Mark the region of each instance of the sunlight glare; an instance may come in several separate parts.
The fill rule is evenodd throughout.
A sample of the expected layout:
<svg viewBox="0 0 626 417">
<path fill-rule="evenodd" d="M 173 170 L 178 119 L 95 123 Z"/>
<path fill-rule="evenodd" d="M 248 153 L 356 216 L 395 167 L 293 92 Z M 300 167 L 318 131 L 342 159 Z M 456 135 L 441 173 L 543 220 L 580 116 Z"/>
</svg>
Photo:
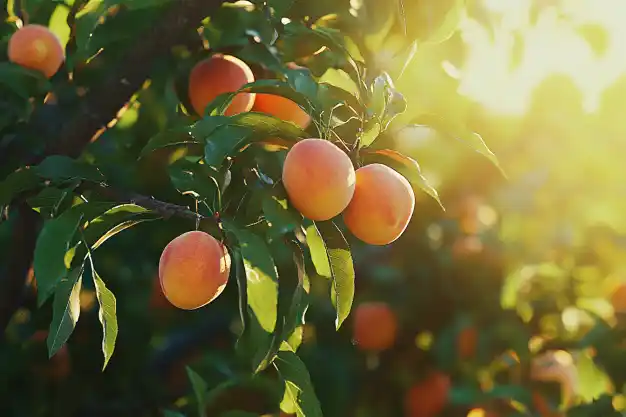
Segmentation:
<svg viewBox="0 0 626 417">
<path fill-rule="evenodd" d="M 626 43 L 619 41 L 626 36 L 626 27 L 622 23 L 626 17 L 626 2 L 618 0 L 595 1 L 583 0 L 565 2 L 561 8 L 551 7 L 542 11 L 535 25 L 512 29 L 510 25 L 502 24 L 494 29 L 495 37 L 491 37 L 489 30 L 470 17 L 466 17 L 460 24 L 461 35 L 468 47 L 468 58 L 460 70 L 461 80 L 459 92 L 483 104 L 487 110 L 502 114 L 522 114 L 528 110 L 534 88 L 549 75 L 558 73 L 569 76 L 582 92 L 585 111 L 590 112 L 597 110 L 601 93 L 626 71 Z M 576 25 L 593 24 L 600 25 L 608 34 L 608 46 L 606 52 L 601 56 L 596 55 L 589 44 L 576 32 Z M 484 0 L 489 11 L 512 15 L 529 12 L 530 1 L 520 0 Z M 524 40 L 518 65 L 515 69 L 510 69 L 516 33 Z"/>
</svg>

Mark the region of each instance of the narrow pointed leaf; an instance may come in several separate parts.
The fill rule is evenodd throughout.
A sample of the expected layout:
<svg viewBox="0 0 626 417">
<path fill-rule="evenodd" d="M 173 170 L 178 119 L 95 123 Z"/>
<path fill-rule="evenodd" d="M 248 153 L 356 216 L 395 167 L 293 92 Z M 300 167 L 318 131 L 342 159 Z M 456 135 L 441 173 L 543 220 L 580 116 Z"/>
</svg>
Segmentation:
<svg viewBox="0 0 626 417">
<path fill-rule="evenodd" d="M 61 347 L 66 343 L 73 331 L 80 315 L 80 293 L 82 285 L 83 266 L 80 266 L 71 271 L 68 277 L 62 279 L 55 292 L 53 306 L 53 317 L 50 326 L 47 341 L 48 352 L 50 357 L 56 354 Z"/>
<path fill-rule="evenodd" d="M 315 222 L 315 226 L 323 240 L 330 268 L 332 282 L 331 293 L 331 299 L 336 311 L 336 318 L 335 325 L 338 330 L 341 325 L 348 316 L 352 306 L 355 290 L 355 275 L 352 257 L 349 246 L 345 238 L 337 226 L 331 221 L 325 221 L 323 222 Z"/>
<path fill-rule="evenodd" d="M 99 182 L 104 181 L 104 177 L 97 167 L 89 164 L 66 156 L 58 155 L 52 155 L 43 160 L 36 168 L 37 174 L 44 178 L 54 181 L 60 181 L 77 179 L 86 180 L 94 182 Z"/>
<path fill-rule="evenodd" d="M 306 241 L 310 254 L 313 265 L 317 274 L 323 277 L 331 278 L 331 270 L 324 243 L 317 228 L 312 224 L 306 228 Z"/>
<path fill-rule="evenodd" d="M 202 417 L 206 417 L 206 410 L 205 412 L 207 393 L 208 389 L 208 385 L 200 375 L 187 366 L 186 369 L 187 375 L 190 381 L 196 399 L 198 410 L 198 416 Z"/>
<path fill-rule="evenodd" d="M 94 269 L 92 269 L 92 276 L 95 287 L 97 299 L 99 304 L 99 319 L 102 325 L 103 333 L 102 347 L 104 358 L 103 370 L 105 369 L 114 351 L 118 333 L 118 327 L 116 311 L 116 299 L 114 295 L 106 286 L 104 282 Z"/>
<path fill-rule="evenodd" d="M 316 395 L 307 369 L 305 365 L 301 360 L 293 351 L 286 349 L 279 352 L 274 362 L 274 366 L 285 383 L 285 391 L 286 400 L 291 402 L 296 411 L 297 417 L 322 417 L 321 407 Z"/>
</svg>

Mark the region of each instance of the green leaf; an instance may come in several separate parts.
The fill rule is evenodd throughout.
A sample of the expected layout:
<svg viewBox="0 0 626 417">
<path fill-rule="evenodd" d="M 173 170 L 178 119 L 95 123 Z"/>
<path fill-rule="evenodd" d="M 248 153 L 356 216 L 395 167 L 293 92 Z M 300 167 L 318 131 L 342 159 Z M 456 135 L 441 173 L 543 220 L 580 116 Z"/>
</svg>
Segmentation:
<svg viewBox="0 0 626 417">
<path fill-rule="evenodd" d="M 99 319 L 101 323 L 103 331 L 102 349 L 104 356 L 103 370 L 105 369 L 110 359 L 113 354 L 118 333 L 118 327 L 116 311 L 116 299 L 114 295 L 106 286 L 102 279 L 92 267 L 92 276 L 95 287 L 97 299 L 99 304 Z"/>
<path fill-rule="evenodd" d="M 432 44 L 441 43 L 451 38 L 453 34 L 457 31 L 459 23 L 465 12 L 466 0 L 454 0 L 452 7 L 447 12 L 443 20 L 436 29 L 430 32 L 428 38 L 423 42 L 426 44 Z"/>
<path fill-rule="evenodd" d="M 113 203 L 82 203 L 67 210 L 58 217 L 54 219 L 46 221 L 37 239 L 35 248 L 33 265 L 35 278 L 37 282 L 37 290 L 38 306 L 42 305 L 52 293 L 59 282 L 66 277 L 74 255 L 74 249 L 69 249 L 82 218 L 89 219 L 109 209 Z"/>
<path fill-rule="evenodd" d="M 467 128 L 457 123 L 446 120 L 436 115 L 428 114 L 423 114 L 414 119 L 415 124 L 433 128 L 443 135 L 460 141 L 468 145 L 471 149 L 484 156 L 499 169 L 502 175 L 506 177 L 505 173 L 502 169 L 496 156 L 488 147 L 480 135 L 467 129 Z"/>
<path fill-rule="evenodd" d="M 198 415 L 201 417 L 206 417 L 206 411 L 205 413 L 208 385 L 200 375 L 187 366 L 186 369 L 187 375 L 190 381 L 196 399 L 198 410 Z"/>
<path fill-rule="evenodd" d="M 271 332 L 275 329 L 277 316 L 278 288 L 278 279 L 276 267 L 270 252 L 267 246 L 261 237 L 249 231 L 225 224 L 228 230 L 236 236 L 242 254 L 247 280 L 247 289 L 248 303 L 262 327 L 266 332 Z"/>
<path fill-rule="evenodd" d="M 440 200 L 437 190 L 432 186 L 428 182 L 421 172 L 421 169 L 417 161 L 392 149 L 382 149 L 378 150 L 364 150 L 362 153 L 363 160 L 367 163 L 378 162 L 387 165 L 400 173 L 413 185 L 420 188 L 430 196 L 437 201 L 441 208 L 445 210 Z"/>
<path fill-rule="evenodd" d="M 84 235 L 92 250 L 96 250 L 106 241 L 118 233 L 144 221 L 148 221 L 158 219 L 158 215 L 143 207 L 133 204 L 121 204 L 111 208 L 89 222 L 84 232 Z"/>
<path fill-rule="evenodd" d="M 323 242 L 330 268 L 332 282 L 331 293 L 332 302 L 336 312 L 336 318 L 335 325 L 338 330 L 341 325 L 348 316 L 352 306 L 355 290 L 355 275 L 352 257 L 349 246 L 345 238 L 337 226 L 332 221 L 314 222 Z"/>
<path fill-rule="evenodd" d="M 69 276 L 62 278 L 54 294 L 53 311 L 53 317 L 50 326 L 47 341 L 48 352 L 50 357 L 54 356 L 70 337 L 80 316 L 80 294 L 82 283 L 83 266 L 81 265 L 70 272 Z"/>
<path fill-rule="evenodd" d="M 305 230 L 307 246 L 308 246 L 313 264 L 318 275 L 328 278 L 331 278 L 331 270 L 325 246 L 318 230 L 314 225 L 310 225 Z"/>
<path fill-rule="evenodd" d="M 195 144 L 199 145 L 203 142 L 194 135 L 194 126 L 181 126 L 179 127 L 175 127 L 159 133 L 151 138 L 142 150 L 139 157 L 140 159 L 157 149 L 173 146 L 188 144 Z"/>
<path fill-rule="evenodd" d="M 9 62 L 0 62 L 0 86 L 9 90 L 24 99 L 29 99 L 33 96 L 50 90 L 51 84 L 41 72 L 23 67 L 19 65 Z"/>
<path fill-rule="evenodd" d="M 305 365 L 293 351 L 287 350 L 281 350 L 274 361 L 274 365 L 282 379 L 285 381 L 285 395 L 292 403 L 296 411 L 297 417 L 322 417 L 321 407 L 318 400 Z"/>
<path fill-rule="evenodd" d="M 79 211 L 70 209 L 57 218 L 47 221 L 44 225 L 37 239 L 34 255 L 34 275 L 37 282 L 37 291 L 38 305 L 41 306 L 51 294 L 59 282 L 67 277 L 69 265 L 66 262 L 66 255 L 70 249 L 70 244 L 78 228 L 82 215 Z"/>
<path fill-rule="evenodd" d="M 184 158 L 177 161 L 169 167 L 169 172 L 172 183 L 179 192 L 184 195 L 192 195 L 196 200 L 212 202 L 218 198 L 220 193 L 220 187 L 216 177 L 220 174 L 216 169 L 206 164 L 194 163 Z"/>
<path fill-rule="evenodd" d="M 302 138 L 307 136 L 306 132 L 294 124 L 263 113 L 252 112 L 248 112 L 229 117 L 227 122 L 222 126 L 211 133 L 206 139 L 205 152 L 205 161 L 208 165 L 219 166 L 227 156 L 231 155 L 240 149 L 251 143 L 274 137 L 278 137 L 290 143 L 295 143 L 298 138 Z"/>
<path fill-rule="evenodd" d="M 262 200 L 262 209 L 266 220 L 270 226 L 268 237 L 272 239 L 293 231 L 302 223 L 302 217 L 299 212 L 289 205 L 288 199 L 284 189 L 281 185 L 277 185 L 266 191 Z"/>
<path fill-rule="evenodd" d="M 20 193 L 34 189 L 44 182 L 37 175 L 34 168 L 25 167 L 8 175 L 4 180 L 0 182 L 0 205 L 8 205 Z"/>
<path fill-rule="evenodd" d="M 295 242 L 290 242 L 294 253 L 293 256 L 298 272 L 298 284 L 294 292 L 289 310 L 283 330 L 283 340 L 289 344 L 295 352 L 301 340 L 302 333 L 300 331 L 298 343 L 294 346 L 293 340 L 294 336 L 298 339 L 297 331 L 305 322 L 305 315 L 309 305 L 309 300 L 310 282 L 305 270 L 305 261 L 303 252 L 299 245 Z"/>
<path fill-rule="evenodd" d="M 278 273 L 269 249 L 261 237 L 247 230 L 238 228 L 229 222 L 224 222 L 225 229 L 234 235 L 239 244 L 239 253 L 242 259 L 237 260 L 237 267 L 242 263 L 245 274 L 245 281 L 241 282 L 242 278 L 239 269 L 237 278 L 240 291 L 240 307 L 245 328 L 241 338 L 238 347 L 252 356 L 252 366 L 255 373 L 266 367 L 271 360 L 271 352 L 276 336 L 274 332 L 276 328 L 278 316 Z M 245 298 L 246 307 L 242 305 Z M 245 293 L 241 293 L 245 286 Z"/>
<path fill-rule="evenodd" d="M 299 105 L 306 111 L 310 113 L 313 109 L 314 104 L 309 97 L 297 91 L 288 83 L 280 80 L 272 79 L 263 79 L 248 83 L 235 92 L 222 94 L 214 99 L 205 109 L 205 113 L 222 115 L 226 109 L 238 93 L 257 93 L 277 95 L 291 100 Z"/>
<path fill-rule="evenodd" d="M 54 187 L 45 187 L 36 196 L 32 197 L 27 200 L 28 204 L 34 209 L 40 213 L 45 217 L 51 217 L 55 215 L 61 205 L 72 197 L 72 193 L 71 190 L 61 189 Z"/>
<path fill-rule="evenodd" d="M 206 164 L 211 166 L 220 167 L 226 157 L 233 154 L 247 143 L 252 135 L 251 129 L 244 127 L 230 125 L 226 125 L 219 128 L 208 138 L 204 150 L 204 159 Z"/>
<path fill-rule="evenodd" d="M 61 181 L 78 179 L 96 182 L 104 181 L 104 177 L 99 170 L 95 166 L 61 155 L 52 155 L 43 160 L 36 168 L 37 174 L 47 179 L 54 181 Z"/>
</svg>

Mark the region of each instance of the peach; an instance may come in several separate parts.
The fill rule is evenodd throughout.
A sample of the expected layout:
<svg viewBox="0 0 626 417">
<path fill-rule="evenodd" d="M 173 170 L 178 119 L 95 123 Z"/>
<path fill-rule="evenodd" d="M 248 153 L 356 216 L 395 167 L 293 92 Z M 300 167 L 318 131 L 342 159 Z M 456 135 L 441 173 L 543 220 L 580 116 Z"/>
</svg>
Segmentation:
<svg viewBox="0 0 626 417">
<path fill-rule="evenodd" d="M 478 332 L 476 328 L 471 326 L 468 326 L 461 330 L 458 336 L 457 342 L 459 358 L 463 360 L 471 359 L 475 356 L 477 347 L 478 339 Z"/>
<path fill-rule="evenodd" d="M 410 184 L 403 176 L 385 165 L 375 163 L 356 169 L 356 185 L 353 197 L 344 212 L 344 222 L 353 235 L 365 242 L 372 245 L 385 245 L 393 242 L 404 232 L 413 214 L 415 203 L 415 196 Z"/>
<path fill-rule="evenodd" d="M 395 342 L 398 329 L 396 316 L 387 304 L 379 302 L 367 302 L 359 305 L 355 310 L 353 322 L 353 338 L 359 348 L 363 350 L 372 351 L 383 351 L 392 347 Z"/>
<path fill-rule="evenodd" d="M 307 218 L 318 221 L 329 220 L 342 212 L 353 197 L 355 186 L 355 172 L 351 161 L 347 155 L 334 144 L 326 140 L 314 138 L 302 140 L 293 146 L 288 152 L 283 166 L 282 179 L 291 204 Z"/>
<path fill-rule="evenodd" d="M 310 117 L 298 104 L 291 100 L 281 96 L 270 94 L 263 94 L 257 93 L 252 110 L 255 111 L 265 113 L 286 121 L 292 122 L 303 129 L 307 128 L 311 121 Z"/>
<path fill-rule="evenodd" d="M 433 417 L 439 414 L 445 406 L 447 402 L 451 384 L 448 376 L 438 371 L 431 373 L 428 377 L 419 383 L 413 386 L 405 393 L 405 417 Z"/>
<path fill-rule="evenodd" d="M 160 258 L 159 267 L 159 278 L 163 293 L 169 302 L 180 309 L 191 310 L 207 305 L 222 293 L 228 281 L 231 263 L 230 257 L 225 246 L 210 235 L 201 231 L 191 231 L 174 238 L 164 249 Z"/>
<path fill-rule="evenodd" d="M 189 76 L 188 93 L 193 108 L 197 114 L 203 115 L 206 106 L 220 94 L 234 92 L 250 82 L 254 81 L 254 76 L 249 66 L 241 60 L 233 56 L 220 54 L 216 54 L 199 62 L 193 68 Z M 249 111 L 252 107 L 256 96 L 251 93 L 238 93 L 226 109 L 225 114 L 229 116 Z"/>
<path fill-rule="evenodd" d="M 39 71 L 44 74 L 47 78 L 51 77 L 58 71 L 65 59 L 65 53 L 62 45 L 57 36 L 46 27 L 41 25 L 33 24 L 23 26 L 10 37 L 8 44 L 8 57 L 10 61 L 23 67 Z"/>
</svg>

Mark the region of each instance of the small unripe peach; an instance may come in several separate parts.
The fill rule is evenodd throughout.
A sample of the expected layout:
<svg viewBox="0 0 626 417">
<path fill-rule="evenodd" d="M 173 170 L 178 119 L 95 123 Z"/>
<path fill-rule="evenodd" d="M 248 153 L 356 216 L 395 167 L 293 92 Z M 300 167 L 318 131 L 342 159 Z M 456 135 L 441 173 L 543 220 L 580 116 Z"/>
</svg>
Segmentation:
<svg viewBox="0 0 626 417">
<path fill-rule="evenodd" d="M 229 275 L 231 262 L 228 252 L 225 246 L 210 235 L 201 231 L 191 231 L 174 238 L 164 249 L 160 259 L 159 268 L 159 278 L 163 293 L 170 303 L 181 309 L 190 310 L 199 308 L 209 303 L 222 293 L 227 283 Z"/>
<path fill-rule="evenodd" d="M 233 56 L 220 54 L 216 54 L 199 62 L 193 68 L 189 77 L 188 92 L 190 101 L 196 113 L 200 115 L 204 115 L 205 107 L 220 94 L 235 92 L 246 84 L 255 80 L 252 71 L 246 63 Z M 254 103 L 255 95 L 251 93 L 238 93 L 223 113 L 229 116 L 244 112 L 250 111 Z"/>
<path fill-rule="evenodd" d="M 51 77 L 58 71 L 65 59 L 64 49 L 57 36 L 46 27 L 41 25 L 34 24 L 30 24 L 22 27 L 11 36 L 8 43 L 8 56 L 10 61 L 23 67 L 39 71 L 44 74 L 47 78 Z"/>
<path fill-rule="evenodd" d="M 282 180 L 291 204 L 307 218 L 320 221 L 331 219 L 341 213 L 346 207 L 354 194 L 355 184 L 355 172 L 351 161 L 345 153 L 331 142 L 321 139 L 312 138 L 300 141 L 289 150 L 285 159 L 282 174 Z"/>
<path fill-rule="evenodd" d="M 358 347 L 362 350 L 371 351 L 383 351 L 392 347 L 395 342 L 397 334 L 397 318 L 391 309 L 387 304 L 378 302 L 367 302 L 359 305 L 354 312 L 353 327 L 353 338 Z"/>
<path fill-rule="evenodd" d="M 276 117 L 280 119 L 294 123 L 303 129 L 307 128 L 311 121 L 310 116 L 295 102 L 287 98 L 278 95 L 257 93 L 252 110 L 255 111 L 265 113 Z"/>
<path fill-rule="evenodd" d="M 415 202 L 415 196 L 410 184 L 402 175 L 385 165 L 375 163 L 356 169 L 356 185 L 353 197 L 343 215 L 345 224 L 354 236 L 371 245 L 385 245 L 393 242 L 402 234 L 408 225 L 414 210 Z"/>
</svg>

